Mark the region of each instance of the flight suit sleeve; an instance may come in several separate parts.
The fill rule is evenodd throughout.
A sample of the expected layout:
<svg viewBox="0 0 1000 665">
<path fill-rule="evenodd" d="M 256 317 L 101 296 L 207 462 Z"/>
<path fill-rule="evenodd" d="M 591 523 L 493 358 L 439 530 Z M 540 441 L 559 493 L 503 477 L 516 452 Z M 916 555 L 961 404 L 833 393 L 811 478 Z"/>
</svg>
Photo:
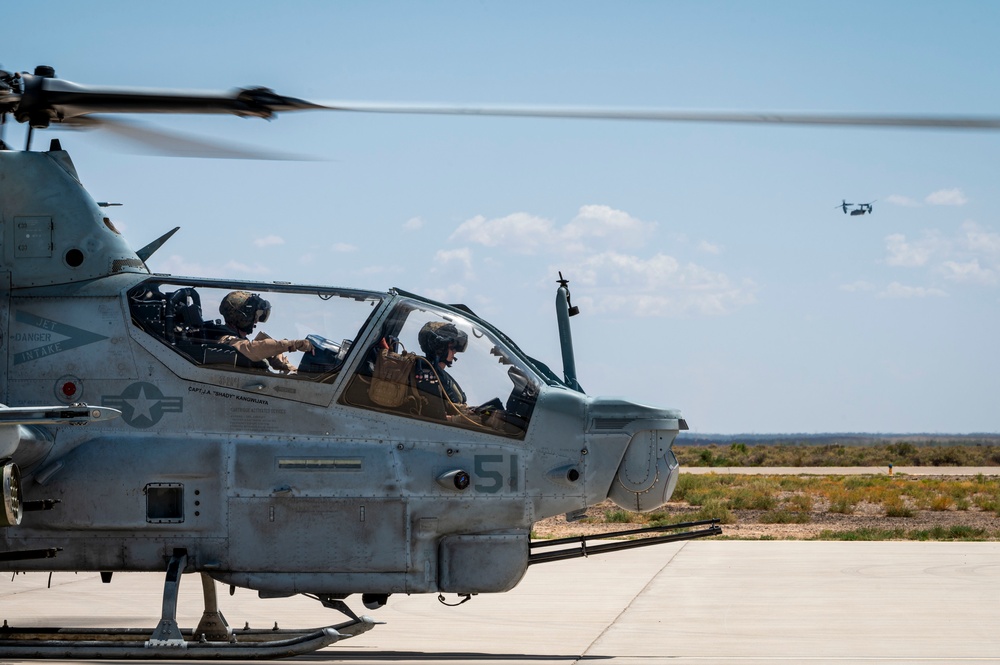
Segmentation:
<svg viewBox="0 0 1000 665">
<path fill-rule="evenodd" d="M 260 331 L 254 340 L 243 339 L 233 336 L 225 338 L 221 341 L 231 346 L 244 355 L 254 361 L 261 361 L 280 356 L 288 352 L 299 351 L 307 352 L 312 350 L 312 344 L 307 340 L 274 339 Z M 285 363 L 290 369 L 291 367 L 286 358 Z"/>
</svg>

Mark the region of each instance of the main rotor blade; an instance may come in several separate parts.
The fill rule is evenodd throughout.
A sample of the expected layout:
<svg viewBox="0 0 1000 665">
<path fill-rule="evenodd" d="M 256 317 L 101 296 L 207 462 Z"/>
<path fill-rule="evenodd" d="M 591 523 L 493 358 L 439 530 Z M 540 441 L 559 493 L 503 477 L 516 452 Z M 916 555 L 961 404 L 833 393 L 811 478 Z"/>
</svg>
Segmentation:
<svg viewBox="0 0 1000 665">
<path fill-rule="evenodd" d="M 138 148 L 138 152 L 163 156 L 201 158 L 294 161 L 322 161 L 318 158 L 298 154 L 277 152 L 233 143 L 225 143 L 151 127 L 138 122 L 94 115 L 74 118 L 68 123 L 66 128 L 97 129 L 105 129 L 115 136 Z"/>
<path fill-rule="evenodd" d="M 243 116 L 269 118 L 278 112 L 324 108 L 305 100 L 282 96 L 267 88 L 260 87 L 246 88 L 225 92 L 216 92 L 86 86 L 59 79 L 27 74 L 23 74 L 24 92 L 18 98 L 14 115 L 19 122 L 29 122 L 36 127 L 44 127 L 50 122 L 58 123 L 93 113 L 225 113 Z"/>
<path fill-rule="evenodd" d="M 213 113 L 269 118 L 280 112 L 307 110 L 325 110 L 376 113 L 525 117 L 543 118 L 715 123 L 744 123 L 977 130 L 1000 130 L 1000 116 L 922 115 L 835 113 L 727 111 L 627 108 L 420 104 L 404 104 L 352 101 L 320 103 L 279 95 L 269 88 L 253 87 L 224 92 L 216 92 L 84 86 L 49 76 L 23 73 L 18 80 L 24 89 L 20 94 L 11 83 L 0 97 L 0 111 L 13 113 L 17 121 L 30 123 L 33 128 L 45 128 L 51 123 L 70 123 L 74 120 L 95 113 Z"/>
<path fill-rule="evenodd" d="M 668 122 L 747 123 L 884 127 L 941 129 L 1000 130 L 1000 116 L 874 115 L 841 113 L 774 112 L 648 109 L 633 108 L 438 105 L 428 104 L 404 104 L 346 101 L 330 101 L 312 107 L 351 112 L 445 115 L 531 117 L 570 119 L 635 120 Z"/>
</svg>

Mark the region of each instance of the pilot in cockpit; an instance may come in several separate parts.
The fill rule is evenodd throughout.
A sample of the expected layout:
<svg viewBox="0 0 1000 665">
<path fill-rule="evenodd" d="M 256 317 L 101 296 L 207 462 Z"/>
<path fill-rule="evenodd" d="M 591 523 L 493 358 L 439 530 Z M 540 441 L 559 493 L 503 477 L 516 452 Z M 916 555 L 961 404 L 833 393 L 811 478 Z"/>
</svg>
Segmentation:
<svg viewBox="0 0 1000 665">
<path fill-rule="evenodd" d="M 427 394 L 441 397 L 443 402 L 448 402 L 452 408 L 445 407 L 445 413 L 440 415 L 452 415 L 466 409 L 467 396 L 458 383 L 447 371 L 456 360 L 456 354 L 465 351 L 468 344 L 468 335 L 451 323 L 440 321 L 433 321 L 425 324 L 418 333 L 418 343 L 425 356 L 416 363 L 416 385 L 419 390 Z"/>
<path fill-rule="evenodd" d="M 296 351 L 311 352 L 313 348 L 308 340 L 273 339 L 264 332 L 259 332 L 253 340 L 248 339 L 256 324 L 266 322 L 270 313 L 270 303 L 259 295 L 243 291 L 235 291 L 228 294 L 222 301 L 219 310 L 225 321 L 228 334 L 223 336 L 219 341 L 234 348 L 240 353 L 255 362 L 266 361 L 273 369 L 287 373 L 295 373 L 296 369 L 285 354 Z"/>
</svg>

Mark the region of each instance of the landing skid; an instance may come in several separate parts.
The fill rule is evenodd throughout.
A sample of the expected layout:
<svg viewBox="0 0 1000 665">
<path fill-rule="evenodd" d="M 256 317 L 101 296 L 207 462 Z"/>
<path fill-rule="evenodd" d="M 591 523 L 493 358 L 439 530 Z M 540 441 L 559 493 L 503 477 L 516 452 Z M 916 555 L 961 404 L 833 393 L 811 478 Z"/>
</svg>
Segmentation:
<svg viewBox="0 0 1000 665">
<path fill-rule="evenodd" d="M 252 629 L 232 630 L 218 608 L 214 579 L 201 573 L 206 608 L 196 629 L 181 630 L 176 623 L 177 598 L 180 580 L 187 558 L 185 553 L 179 551 L 171 557 L 166 574 L 161 620 L 155 629 L 106 629 L 40 628 L 20 629 L 3 625 L 0 629 L 0 659 L 107 659 L 234 660 L 282 658 L 310 653 L 339 641 L 368 631 L 378 623 L 366 616 L 356 617 L 343 603 L 323 605 L 347 613 L 351 620 L 336 625 L 299 630 L 291 629 Z"/>
<path fill-rule="evenodd" d="M 163 646 L 150 645 L 148 639 L 151 629 L 73 629 L 69 628 L 17 630 L 12 628 L 0 629 L 0 659 L 158 659 L 227 660 L 272 659 L 306 654 L 328 646 L 350 635 L 340 630 L 337 625 L 307 632 L 291 630 L 267 630 L 233 631 L 233 642 L 212 642 L 195 637 L 194 630 L 182 631 L 183 641 L 175 645 Z M 370 625 L 357 632 L 370 629 Z"/>
</svg>

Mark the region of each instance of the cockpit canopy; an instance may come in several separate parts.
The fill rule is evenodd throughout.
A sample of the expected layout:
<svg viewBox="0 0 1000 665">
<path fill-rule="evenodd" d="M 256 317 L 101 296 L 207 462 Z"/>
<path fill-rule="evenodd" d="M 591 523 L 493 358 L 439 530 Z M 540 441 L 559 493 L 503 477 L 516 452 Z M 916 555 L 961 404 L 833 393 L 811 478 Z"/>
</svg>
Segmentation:
<svg viewBox="0 0 1000 665">
<path fill-rule="evenodd" d="M 165 344 L 194 366 L 190 378 L 208 383 L 229 383 L 217 370 L 264 374 L 293 381 L 309 381 L 333 386 L 340 404 L 513 438 L 524 438 L 542 385 L 560 383 L 542 364 L 525 356 L 503 334 L 470 313 L 409 295 L 285 285 L 235 283 L 216 280 L 151 278 L 130 289 L 127 296 L 134 326 Z M 288 363 L 276 369 L 277 364 L 249 358 L 230 342 L 238 331 L 217 316 L 224 315 L 233 293 L 242 294 L 241 302 L 267 302 L 268 319 L 254 315 L 247 340 L 263 334 L 278 340 L 309 340 L 312 350 L 286 353 Z"/>
<path fill-rule="evenodd" d="M 129 290 L 128 302 L 134 324 L 170 347 L 192 363 L 212 369 L 273 374 L 272 367 L 266 362 L 249 358 L 224 340 L 243 332 L 247 339 L 265 338 L 296 340 L 309 339 L 314 350 L 308 353 L 287 352 L 288 364 L 298 372 L 283 371 L 277 375 L 293 379 L 333 383 L 346 360 L 349 349 L 362 335 L 387 295 L 375 292 L 263 284 L 242 284 L 212 280 L 171 280 L 149 279 Z M 233 318 L 232 313 L 241 314 L 244 307 L 249 307 L 247 316 Z"/>
</svg>

